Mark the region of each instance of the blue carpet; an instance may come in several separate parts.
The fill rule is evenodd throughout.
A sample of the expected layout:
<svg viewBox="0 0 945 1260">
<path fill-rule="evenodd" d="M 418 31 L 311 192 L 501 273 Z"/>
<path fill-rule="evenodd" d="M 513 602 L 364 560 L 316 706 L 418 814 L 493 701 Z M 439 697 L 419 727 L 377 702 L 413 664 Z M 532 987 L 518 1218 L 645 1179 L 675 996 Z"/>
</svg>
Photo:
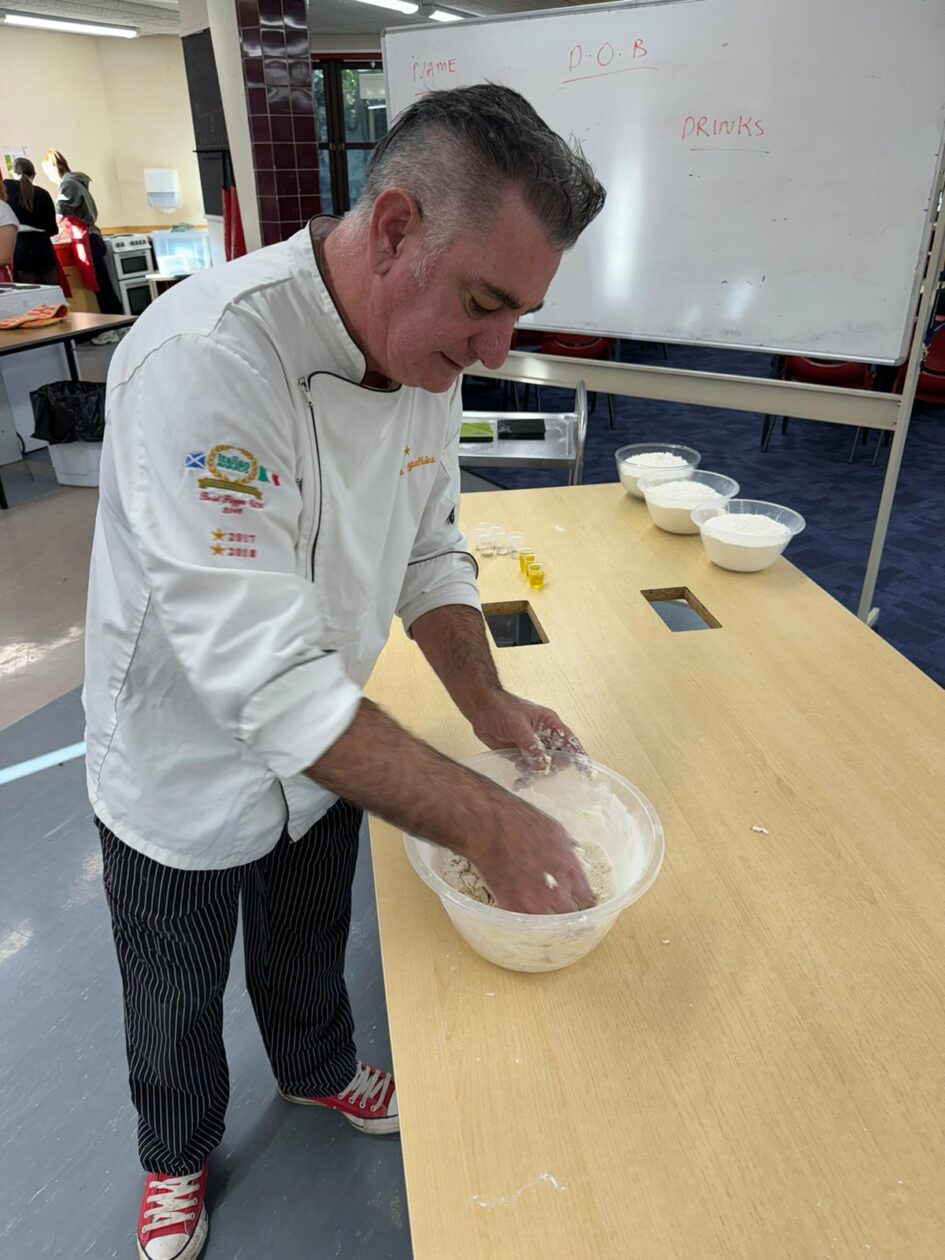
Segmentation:
<svg viewBox="0 0 945 1260">
<path fill-rule="evenodd" d="M 728 474 L 739 480 L 742 495 L 786 504 L 804 514 L 808 528 L 790 545 L 790 560 L 851 611 L 857 607 L 885 471 L 886 449 L 874 469 L 869 463 L 879 434 L 870 433 L 852 465 L 847 464 L 853 428 L 792 420 L 784 437 L 778 428 L 768 453 L 760 452 L 761 415 L 633 398 L 616 398 L 617 429 L 611 432 L 604 398 L 590 421 L 584 468 L 585 483 L 617 481 L 613 452 L 622 444 L 645 441 L 684 442 L 701 451 L 703 468 Z M 914 411 L 875 600 L 882 613 L 876 630 L 890 643 L 941 685 L 945 678 L 945 410 L 919 404 Z M 670 346 L 668 364 L 660 348 L 642 343 L 624 343 L 623 358 L 627 361 L 741 375 L 770 376 L 770 355 Z M 487 469 L 482 475 L 503 488 L 514 489 L 563 484 L 557 472 Z M 501 387 L 493 381 L 467 380 L 463 391 L 466 409 L 501 407 Z M 573 391 L 542 390 L 544 410 L 568 410 L 573 404 Z"/>
</svg>

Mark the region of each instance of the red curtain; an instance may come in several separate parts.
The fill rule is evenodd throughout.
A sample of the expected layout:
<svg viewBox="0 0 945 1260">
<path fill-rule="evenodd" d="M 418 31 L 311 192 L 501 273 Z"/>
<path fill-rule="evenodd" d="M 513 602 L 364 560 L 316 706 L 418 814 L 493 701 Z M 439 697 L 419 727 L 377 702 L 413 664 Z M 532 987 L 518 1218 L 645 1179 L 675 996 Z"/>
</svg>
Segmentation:
<svg viewBox="0 0 945 1260">
<path fill-rule="evenodd" d="M 225 256 L 228 261 L 245 255 L 246 248 L 239 207 L 237 189 L 232 187 L 222 189 L 222 198 Z"/>
</svg>

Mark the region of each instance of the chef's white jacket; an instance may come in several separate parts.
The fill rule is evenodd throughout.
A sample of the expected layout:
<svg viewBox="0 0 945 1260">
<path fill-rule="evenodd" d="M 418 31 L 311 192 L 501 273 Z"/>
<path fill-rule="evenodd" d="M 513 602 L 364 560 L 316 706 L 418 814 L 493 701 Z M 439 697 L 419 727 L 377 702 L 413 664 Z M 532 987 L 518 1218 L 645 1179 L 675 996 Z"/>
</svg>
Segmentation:
<svg viewBox="0 0 945 1260">
<path fill-rule="evenodd" d="M 366 361 L 346 331 L 317 269 L 307 228 L 286 242 L 189 278 L 149 306 L 114 355 L 108 378 L 107 417 L 87 616 L 85 701 L 88 788 L 96 815 L 126 843 L 163 864 L 188 869 L 223 868 L 255 860 L 275 845 L 286 823 L 295 840 L 326 812 L 336 798 L 300 772 L 320 758 L 350 725 L 396 612 L 406 626 L 436 607 L 457 604 L 479 608 L 475 563 L 457 526 L 459 487 L 457 456 L 461 410 L 459 386 L 440 396 L 409 387 L 384 392 L 361 385 Z"/>
</svg>

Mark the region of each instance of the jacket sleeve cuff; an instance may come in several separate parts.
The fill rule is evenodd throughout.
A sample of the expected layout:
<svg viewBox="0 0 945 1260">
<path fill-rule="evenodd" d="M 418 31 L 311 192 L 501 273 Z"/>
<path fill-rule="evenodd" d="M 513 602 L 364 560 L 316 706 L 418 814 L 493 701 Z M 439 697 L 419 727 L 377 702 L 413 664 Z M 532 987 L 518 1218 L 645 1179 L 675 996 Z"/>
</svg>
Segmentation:
<svg viewBox="0 0 945 1260">
<path fill-rule="evenodd" d="M 452 553 L 410 565 L 397 612 L 408 636 L 412 638 L 411 627 L 418 618 L 440 607 L 455 605 L 465 605 L 481 611 L 481 601 L 476 579 L 476 564 L 472 557 L 465 553 Z"/>
<path fill-rule="evenodd" d="M 255 693 L 244 708 L 240 723 L 240 736 L 266 763 L 279 778 L 286 779 L 302 772 L 314 763 L 343 735 L 354 719 L 362 698 L 361 689 L 344 674 L 339 656 L 329 654 L 286 671 Z"/>
</svg>

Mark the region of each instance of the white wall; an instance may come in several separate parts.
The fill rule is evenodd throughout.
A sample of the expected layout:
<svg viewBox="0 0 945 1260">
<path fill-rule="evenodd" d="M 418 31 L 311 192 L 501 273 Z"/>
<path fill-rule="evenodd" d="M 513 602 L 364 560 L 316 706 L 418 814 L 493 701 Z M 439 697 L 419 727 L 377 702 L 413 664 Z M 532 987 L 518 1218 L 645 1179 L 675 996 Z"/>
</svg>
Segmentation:
<svg viewBox="0 0 945 1260">
<path fill-rule="evenodd" d="M 132 41 L 5 28 L 0 29 L 0 145 L 25 145 L 37 168 L 37 182 L 46 184 L 38 165 L 49 147 L 60 149 L 73 168 L 90 174 L 101 227 L 141 225 L 168 226 L 174 222 L 205 223 L 180 39 L 168 36 L 143 37 Z M 181 210 L 166 216 L 148 207 L 143 186 L 144 167 L 171 167 L 179 171 L 182 195 Z"/>
</svg>

